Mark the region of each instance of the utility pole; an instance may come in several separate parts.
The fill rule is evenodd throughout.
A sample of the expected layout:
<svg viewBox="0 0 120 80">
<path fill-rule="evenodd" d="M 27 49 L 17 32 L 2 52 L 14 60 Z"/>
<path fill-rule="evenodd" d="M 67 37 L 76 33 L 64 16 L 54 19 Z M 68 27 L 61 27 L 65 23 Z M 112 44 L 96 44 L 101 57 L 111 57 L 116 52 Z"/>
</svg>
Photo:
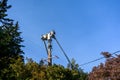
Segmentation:
<svg viewBox="0 0 120 80">
<path fill-rule="evenodd" d="M 48 57 L 47 62 L 48 60 L 48 65 L 51 66 L 52 64 L 52 38 L 54 38 L 55 34 L 55 32 L 54 31 L 50 31 L 49 33 L 42 35 L 42 38 L 41 38 L 44 42 L 46 49 Z M 46 44 L 47 41 L 47 46 Z"/>
<path fill-rule="evenodd" d="M 50 31 L 49 33 L 42 35 L 41 39 L 43 40 L 47 53 L 48 57 L 47 62 L 48 62 L 48 66 L 51 66 L 52 64 L 52 57 L 53 59 L 52 54 L 52 39 L 54 39 L 55 40 L 62 51 L 67 60 L 71 66 L 71 69 L 73 69 L 73 66 L 69 59 L 69 57 L 67 55 L 58 41 L 55 36 L 55 31 Z M 56 56 L 55 56 L 55 57 L 59 58 Z M 46 43 L 47 41 L 47 45 Z"/>
</svg>

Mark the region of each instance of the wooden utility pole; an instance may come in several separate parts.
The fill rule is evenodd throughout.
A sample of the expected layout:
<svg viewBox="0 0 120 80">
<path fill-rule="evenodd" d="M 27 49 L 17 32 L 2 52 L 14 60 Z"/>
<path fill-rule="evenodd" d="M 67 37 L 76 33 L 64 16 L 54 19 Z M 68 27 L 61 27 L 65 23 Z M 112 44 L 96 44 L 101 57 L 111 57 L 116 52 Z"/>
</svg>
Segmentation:
<svg viewBox="0 0 120 80">
<path fill-rule="evenodd" d="M 52 47 L 51 42 L 52 44 L 52 40 L 51 37 L 48 41 L 48 65 L 51 66 L 52 64 Z"/>
<path fill-rule="evenodd" d="M 52 41 L 52 37 L 53 39 L 55 35 L 55 33 L 56 32 L 52 31 L 50 32 L 41 36 L 43 37 L 41 38 L 44 42 L 46 49 L 48 57 L 47 62 L 48 60 L 48 65 L 51 66 L 52 64 L 52 43 L 51 45 Z M 47 44 L 46 46 L 46 42 L 47 40 Z"/>
<path fill-rule="evenodd" d="M 51 42 L 52 44 L 52 39 L 54 39 L 55 40 L 62 51 L 64 55 L 68 61 L 71 66 L 71 69 L 73 69 L 73 67 L 74 67 L 70 61 L 69 57 L 67 55 L 58 41 L 55 36 L 55 31 L 52 31 L 50 32 L 41 36 L 43 37 L 41 39 L 43 40 L 47 53 L 48 57 L 47 62 L 48 60 L 48 66 L 51 66 L 52 64 L 52 57 L 53 59 L 52 54 L 52 45 Z M 59 58 L 56 56 L 55 56 L 55 57 Z M 47 45 L 46 43 L 47 40 Z"/>
</svg>

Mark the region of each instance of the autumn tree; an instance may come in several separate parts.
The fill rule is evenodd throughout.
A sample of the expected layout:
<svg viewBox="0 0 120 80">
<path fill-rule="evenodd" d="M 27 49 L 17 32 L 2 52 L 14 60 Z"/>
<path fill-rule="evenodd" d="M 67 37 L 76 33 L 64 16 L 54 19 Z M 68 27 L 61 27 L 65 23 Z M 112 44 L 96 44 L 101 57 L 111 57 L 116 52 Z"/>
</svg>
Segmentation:
<svg viewBox="0 0 120 80">
<path fill-rule="evenodd" d="M 104 52 L 104 54 L 102 53 L 105 58 L 106 56 L 106 62 L 104 64 L 102 63 L 98 66 L 93 68 L 92 72 L 90 72 L 89 76 L 89 80 L 120 80 L 120 55 L 116 55 L 116 57 L 111 56 L 111 54 L 107 52 Z"/>
</svg>

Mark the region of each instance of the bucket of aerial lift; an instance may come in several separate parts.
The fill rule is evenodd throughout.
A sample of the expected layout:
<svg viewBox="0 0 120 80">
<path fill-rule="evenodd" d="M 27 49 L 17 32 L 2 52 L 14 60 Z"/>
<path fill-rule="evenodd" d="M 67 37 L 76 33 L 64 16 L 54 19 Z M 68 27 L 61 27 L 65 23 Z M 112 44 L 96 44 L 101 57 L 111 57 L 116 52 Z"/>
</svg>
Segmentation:
<svg viewBox="0 0 120 80">
<path fill-rule="evenodd" d="M 49 33 L 42 35 L 41 39 L 44 40 L 50 40 L 50 39 L 55 37 L 55 31 L 53 30 L 54 31 L 50 31 Z"/>
</svg>

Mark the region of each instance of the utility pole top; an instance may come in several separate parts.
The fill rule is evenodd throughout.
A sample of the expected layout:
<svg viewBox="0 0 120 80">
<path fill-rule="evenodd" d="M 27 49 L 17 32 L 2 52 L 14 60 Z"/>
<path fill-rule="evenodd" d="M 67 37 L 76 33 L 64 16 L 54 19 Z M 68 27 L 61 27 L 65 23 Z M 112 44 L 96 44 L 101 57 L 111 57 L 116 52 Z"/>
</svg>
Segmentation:
<svg viewBox="0 0 120 80">
<path fill-rule="evenodd" d="M 50 31 L 49 33 L 42 35 L 41 39 L 44 40 L 49 40 L 55 37 L 55 31 L 53 30 L 54 31 Z"/>
<path fill-rule="evenodd" d="M 52 44 L 52 39 L 54 39 L 55 40 L 62 51 L 67 60 L 70 64 L 71 65 L 71 69 L 73 69 L 73 66 L 69 59 L 69 57 L 67 55 L 58 41 L 55 36 L 55 31 L 50 31 L 50 32 L 43 35 L 42 36 L 41 38 L 43 41 L 47 52 L 48 58 L 47 57 L 48 65 L 49 66 L 53 65 L 52 64 L 52 57 L 53 59 L 52 54 L 52 45 L 51 42 Z M 57 55 L 56 57 L 58 58 Z M 47 43 L 47 44 L 46 45 L 46 43 Z"/>
<path fill-rule="evenodd" d="M 48 65 L 51 66 L 52 64 L 52 43 L 51 45 L 52 41 L 52 38 L 55 38 L 55 31 L 50 31 L 49 33 L 42 35 L 41 39 L 43 40 L 45 45 L 48 57 Z M 47 40 L 47 44 L 46 46 L 46 42 Z"/>
</svg>

